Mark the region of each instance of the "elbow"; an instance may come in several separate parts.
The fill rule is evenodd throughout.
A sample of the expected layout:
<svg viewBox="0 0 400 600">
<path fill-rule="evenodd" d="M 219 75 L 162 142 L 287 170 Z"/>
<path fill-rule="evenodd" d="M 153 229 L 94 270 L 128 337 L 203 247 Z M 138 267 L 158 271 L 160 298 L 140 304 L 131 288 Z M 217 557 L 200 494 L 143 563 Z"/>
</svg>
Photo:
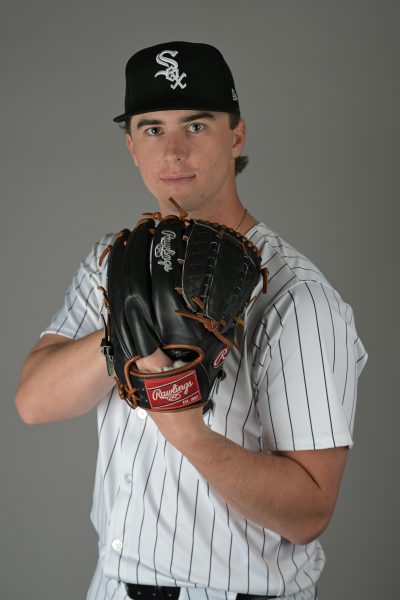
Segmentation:
<svg viewBox="0 0 400 600">
<path fill-rule="evenodd" d="M 24 423 L 28 425 L 34 425 L 42 423 L 37 412 L 33 408 L 34 404 L 28 393 L 24 390 L 23 386 L 20 385 L 16 393 L 15 400 L 15 404 L 17 412 L 19 416 Z"/>
<path fill-rule="evenodd" d="M 291 543 L 298 545 L 306 545 L 316 540 L 324 533 L 328 526 L 331 519 L 331 512 L 327 512 L 312 519 L 307 523 L 302 523 L 302 526 L 292 533 L 288 539 Z"/>
</svg>

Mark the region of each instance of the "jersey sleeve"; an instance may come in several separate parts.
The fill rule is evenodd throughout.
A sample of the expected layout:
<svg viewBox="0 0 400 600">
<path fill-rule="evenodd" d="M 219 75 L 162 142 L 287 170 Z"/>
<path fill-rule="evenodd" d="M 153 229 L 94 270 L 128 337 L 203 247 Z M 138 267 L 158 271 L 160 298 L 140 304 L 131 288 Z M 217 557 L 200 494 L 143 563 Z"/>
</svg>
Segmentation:
<svg viewBox="0 0 400 600">
<path fill-rule="evenodd" d="M 106 287 L 106 275 L 107 259 L 99 268 L 99 259 L 105 247 L 113 240 L 113 234 L 107 234 L 93 246 L 86 258 L 80 264 L 64 297 L 64 303 L 54 315 L 47 327 L 41 332 L 41 337 L 47 333 L 55 333 L 74 340 L 79 339 L 102 328 L 103 324 L 101 317 L 103 306 L 103 295 L 98 286 Z"/>
<path fill-rule="evenodd" d="M 348 304 L 344 303 L 337 292 L 328 286 L 315 282 L 301 282 L 277 299 L 266 311 L 258 336 L 259 348 L 263 348 L 265 365 L 256 384 L 256 401 L 263 431 L 263 445 L 265 450 L 309 450 L 340 446 L 352 446 L 357 394 L 357 380 L 367 360 L 367 355 L 361 341 L 357 336 L 352 309 Z"/>
</svg>

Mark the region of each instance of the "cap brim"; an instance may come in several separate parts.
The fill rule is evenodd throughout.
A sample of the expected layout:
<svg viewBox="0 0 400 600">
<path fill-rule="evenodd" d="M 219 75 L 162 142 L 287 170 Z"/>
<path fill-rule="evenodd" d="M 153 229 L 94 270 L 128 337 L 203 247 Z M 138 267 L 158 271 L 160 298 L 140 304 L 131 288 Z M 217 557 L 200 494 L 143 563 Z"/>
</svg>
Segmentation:
<svg viewBox="0 0 400 600">
<path fill-rule="evenodd" d="M 123 114 L 118 116 L 114 118 L 113 117 L 113 122 L 119 123 L 127 120 L 131 115 L 127 113 L 125 113 Z"/>
<path fill-rule="evenodd" d="M 150 105 L 145 107 L 137 108 L 137 110 L 117 116 L 118 117 L 113 118 L 113 122 L 119 123 L 127 120 L 132 116 L 149 112 L 154 112 L 168 110 L 208 110 L 214 112 L 223 112 L 240 114 L 240 110 L 238 105 L 232 106 L 224 106 L 210 102 L 201 101 L 197 102 L 184 100 L 183 102 L 163 103 L 158 103 L 153 106 Z"/>
</svg>

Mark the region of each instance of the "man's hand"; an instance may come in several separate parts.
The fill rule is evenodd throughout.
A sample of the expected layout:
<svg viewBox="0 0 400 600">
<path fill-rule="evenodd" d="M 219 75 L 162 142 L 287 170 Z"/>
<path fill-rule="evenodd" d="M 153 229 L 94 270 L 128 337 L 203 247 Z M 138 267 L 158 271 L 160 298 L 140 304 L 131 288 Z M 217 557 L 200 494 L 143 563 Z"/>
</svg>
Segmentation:
<svg viewBox="0 0 400 600">
<path fill-rule="evenodd" d="M 172 366 L 173 362 L 160 348 L 157 348 L 155 352 L 148 356 L 144 358 L 140 359 L 136 361 L 137 369 L 141 371 L 149 373 L 153 372 L 153 373 L 161 371 L 164 368 L 168 368 Z"/>
</svg>

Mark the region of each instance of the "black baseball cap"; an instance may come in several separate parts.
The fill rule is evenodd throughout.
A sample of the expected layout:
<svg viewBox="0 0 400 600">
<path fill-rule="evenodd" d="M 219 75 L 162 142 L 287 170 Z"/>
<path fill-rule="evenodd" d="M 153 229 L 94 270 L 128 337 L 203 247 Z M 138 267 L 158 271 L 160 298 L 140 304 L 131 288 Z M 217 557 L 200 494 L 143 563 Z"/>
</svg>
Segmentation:
<svg viewBox="0 0 400 600">
<path fill-rule="evenodd" d="M 156 45 L 139 51 L 132 56 L 127 63 L 125 71 L 126 81 L 125 112 L 113 119 L 114 123 L 127 120 L 130 116 L 147 112 L 184 109 L 207 110 L 240 114 L 238 98 L 232 74 L 220 51 L 210 44 L 176 41 Z"/>
</svg>

